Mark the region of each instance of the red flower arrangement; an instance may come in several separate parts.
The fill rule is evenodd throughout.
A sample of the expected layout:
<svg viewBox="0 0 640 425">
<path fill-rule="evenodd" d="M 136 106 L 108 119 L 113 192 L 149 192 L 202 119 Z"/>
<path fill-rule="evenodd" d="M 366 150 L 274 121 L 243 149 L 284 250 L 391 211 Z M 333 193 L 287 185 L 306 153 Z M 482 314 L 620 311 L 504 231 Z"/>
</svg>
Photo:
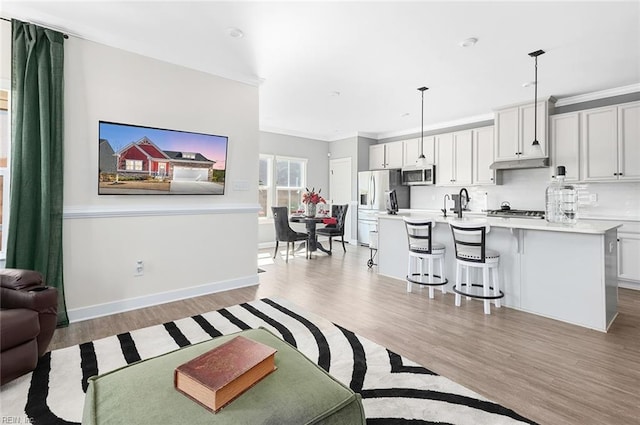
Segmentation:
<svg viewBox="0 0 640 425">
<path fill-rule="evenodd" d="M 303 195 L 302 201 L 306 204 L 311 204 L 326 203 L 325 199 L 324 198 L 320 196 L 321 189 L 320 188 L 316 194 L 315 189 L 316 188 L 312 188 L 312 190 L 307 189 L 306 187 L 306 191 Z"/>
</svg>

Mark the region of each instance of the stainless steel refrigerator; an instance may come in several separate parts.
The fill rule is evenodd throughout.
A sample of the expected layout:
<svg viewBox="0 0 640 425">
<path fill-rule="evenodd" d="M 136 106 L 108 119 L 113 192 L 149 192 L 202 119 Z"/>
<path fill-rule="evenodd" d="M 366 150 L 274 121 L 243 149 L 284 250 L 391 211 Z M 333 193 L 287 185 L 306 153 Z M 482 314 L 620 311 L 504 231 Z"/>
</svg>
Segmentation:
<svg viewBox="0 0 640 425">
<path fill-rule="evenodd" d="M 409 187 L 401 184 L 401 171 L 398 169 L 391 170 L 365 171 L 358 173 L 358 242 L 362 245 L 370 245 L 371 231 L 377 231 L 377 215 L 386 212 L 385 201 L 385 192 L 395 189 L 398 202 L 398 208 L 404 209 L 409 208 L 410 198 L 410 194 Z"/>
</svg>

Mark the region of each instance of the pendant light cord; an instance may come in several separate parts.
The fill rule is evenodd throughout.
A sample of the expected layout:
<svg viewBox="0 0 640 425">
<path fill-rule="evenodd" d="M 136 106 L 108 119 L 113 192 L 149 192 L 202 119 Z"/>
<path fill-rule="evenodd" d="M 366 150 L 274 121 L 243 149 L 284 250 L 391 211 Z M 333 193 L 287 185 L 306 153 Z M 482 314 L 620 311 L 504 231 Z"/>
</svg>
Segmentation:
<svg viewBox="0 0 640 425">
<path fill-rule="evenodd" d="M 538 69 L 537 62 L 537 56 L 535 56 L 535 73 L 534 80 L 535 78 L 534 93 L 534 138 L 533 145 L 534 145 L 540 142 L 537 141 L 537 67 Z"/>
<path fill-rule="evenodd" d="M 424 90 L 422 90 L 421 93 L 421 144 L 421 156 L 424 157 L 423 149 L 424 129 Z"/>
<path fill-rule="evenodd" d="M 420 153 L 419 159 L 425 159 L 424 152 L 424 148 L 423 144 L 424 138 L 424 91 L 428 90 L 428 88 L 426 87 L 422 87 L 417 89 L 422 92 L 421 93 L 421 105 L 422 103 L 421 111 L 421 155 Z"/>
<path fill-rule="evenodd" d="M 534 80 L 534 139 L 531 146 L 539 146 L 539 143 L 537 139 L 537 85 L 538 81 L 537 76 L 537 70 L 538 66 L 537 61 L 538 56 L 546 52 L 542 50 L 539 50 L 529 53 L 529 56 L 534 57 L 535 61 Z"/>
</svg>

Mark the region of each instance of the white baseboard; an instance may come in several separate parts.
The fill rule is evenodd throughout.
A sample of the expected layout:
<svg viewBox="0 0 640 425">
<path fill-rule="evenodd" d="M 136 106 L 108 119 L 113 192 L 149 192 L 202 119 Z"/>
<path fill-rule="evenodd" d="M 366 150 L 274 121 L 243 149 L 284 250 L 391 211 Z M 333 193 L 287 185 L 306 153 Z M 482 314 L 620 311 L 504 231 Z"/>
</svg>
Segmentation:
<svg viewBox="0 0 640 425">
<path fill-rule="evenodd" d="M 619 280 L 618 282 L 618 286 L 622 288 L 630 289 L 635 290 L 640 290 L 640 283 L 636 282 L 626 281 Z"/>
<path fill-rule="evenodd" d="M 244 287 L 253 286 L 259 284 L 257 273 L 254 275 L 226 281 L 210 283 L 193 287 L 153 294 L 85 307 L 74 309 L 67 310 L 68 318 L 70 323 L 77 322 L 123 312 L 185 299 Z"/>
<path fill-rule="evenodd" d="M 275 241 L 270 241 L 272 242 L 263 242 L 258 244 L 258 248 L 261 249 L 271 248 L 275 248 Z"/>
</svg>

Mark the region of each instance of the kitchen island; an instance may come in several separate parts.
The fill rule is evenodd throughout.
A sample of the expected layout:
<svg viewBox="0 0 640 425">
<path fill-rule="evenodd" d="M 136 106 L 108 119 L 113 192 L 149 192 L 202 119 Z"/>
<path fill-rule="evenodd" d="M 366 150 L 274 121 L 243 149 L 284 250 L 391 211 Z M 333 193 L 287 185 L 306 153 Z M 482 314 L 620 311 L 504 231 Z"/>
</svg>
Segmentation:
<svg viewBox="0 0 640 425">
<path fill-rule="evenodd" d="M 487 247 L 500 253 L 500 274 L 501 288 L 505 294 L 502 305 L 535 314 L 606 332 L 617 315 L 617 229 L 620 225 L 610 221 L 579 222 L 571 226 L 551 223 L 538 219 L 514 218 L 496 218 L 478 214 L 464 215 L 463 220 L 484 220 L 492 227 L 487 237 Z M 407 210 L 395 215 L 380 214 L 378 228 L 378 273 L 405 281 L 408 253 L 406 232 L 403 220 L 404 216 L 433 218 L 437 223 L 434 229 L 434 241 L 444 244 L 446 248 L 445 263 L 446 276 L 450 280 L 446 290 L 451 290 L 455 280 L 455 254 L 451 231 L 448 224 L 460 219 L 426 211 L 420 212 Z"/>
</svg>

